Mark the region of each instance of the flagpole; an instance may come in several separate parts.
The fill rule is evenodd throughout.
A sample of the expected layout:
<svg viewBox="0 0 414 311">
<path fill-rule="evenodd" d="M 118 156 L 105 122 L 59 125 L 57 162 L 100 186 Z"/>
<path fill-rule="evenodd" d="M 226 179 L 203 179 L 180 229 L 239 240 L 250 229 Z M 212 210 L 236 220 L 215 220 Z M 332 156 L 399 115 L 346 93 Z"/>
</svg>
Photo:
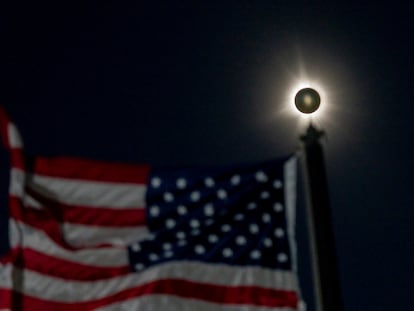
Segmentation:
<svg viewBox="0 0 414 311">
<path fill-rule="evenodd" d="M 328 187 L 322 146 L 319 139 L 324 135 L 324 132 L 316 128 L 310 123 L 306 133 L 301 136 L 303 155 L 303 163 L 307 196 L 307 214 L 310 237 L 312 265 L 316 307 L 318 311 L 343 311 L 343 306 L 340 288 L 340 284 L 337 263 L 333 227 L 332 228 L 331 214 L 329 202 Z"/>
</svg>

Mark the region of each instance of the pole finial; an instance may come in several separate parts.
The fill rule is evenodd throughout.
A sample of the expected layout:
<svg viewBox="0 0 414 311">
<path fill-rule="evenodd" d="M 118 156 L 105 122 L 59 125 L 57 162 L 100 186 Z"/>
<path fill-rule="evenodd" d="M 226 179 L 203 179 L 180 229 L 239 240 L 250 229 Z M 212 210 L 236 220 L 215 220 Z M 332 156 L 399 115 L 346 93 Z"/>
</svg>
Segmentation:
<svg viewBox="0 0 414 311">
<path fill-rule="evenodd" d="M 301 141 L 302 141 L 306 144 L 311 144 L 319 141 L 320 138 L 325 135 L 325 132 L 322 130 L 317 129 L 312 123 L 310 123 L 305 134 L 300 136 Z"/>
</svg>

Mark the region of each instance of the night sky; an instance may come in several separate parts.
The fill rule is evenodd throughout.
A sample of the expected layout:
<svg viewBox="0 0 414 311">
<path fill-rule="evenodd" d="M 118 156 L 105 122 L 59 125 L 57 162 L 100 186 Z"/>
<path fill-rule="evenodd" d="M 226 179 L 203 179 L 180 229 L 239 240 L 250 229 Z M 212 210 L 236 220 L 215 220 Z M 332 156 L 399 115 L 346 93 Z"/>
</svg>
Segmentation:
<svg viewBox="0 0 414 311">
<path fill-rule="evenodd" d="M 323 110 L 313 121 L 326 132 L 324 144 L 341 281 L 346 311 L 408 310 L 412 304 L 414 245 L 413 239 L 414 199 L 413 99 L 414 77 L 413 9 L 392 3 L 388 6 L 361 4 L 348 6 L 299 4 L 270 1 L 222 1 L 227 4 L 206 4 L 198 6 L 185 1 L 173 1 L 164 5 L 121 4 L 116 2 L 91 2 L 80 6 L 58 4 L 0 5 L 0 102 L 12 117 L 20 130 L 28 153 L 46 156 L 67 155 L 103 160 L 162 165 L 206 165 L 242 163 L 266 160 L 295 152 L 299 145 L 298 136 L 304 132 L 306 122 L 289 109 L 289 95 L 298 83 L 306 81 L 321 88 Z M 301 282 L 309 310 L 313 310 L 303 198 L 299 199 L 298 210 L 298 230 Z M 7 248 L 7 199 L 8 167 L 6 151 L 0 150 L 0 220 L 0 249 L 3 254 Z"/>
</svg>

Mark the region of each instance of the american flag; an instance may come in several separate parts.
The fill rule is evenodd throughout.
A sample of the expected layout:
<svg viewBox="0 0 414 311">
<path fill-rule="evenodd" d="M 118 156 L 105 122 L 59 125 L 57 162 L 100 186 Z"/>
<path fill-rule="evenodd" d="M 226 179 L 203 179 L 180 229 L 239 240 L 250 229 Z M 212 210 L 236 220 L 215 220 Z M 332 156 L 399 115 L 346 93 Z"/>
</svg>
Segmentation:
<svg viewBox="0 0 414 311">
<path fill-rule="evenodd" d="M 19 132 L 4 112 L 0 110 L 0 123 L 3 140 L 10 153 L 11 167 L 9 194 L 9 229 L 10 251 L 0 259 L 0 310 L 216 310 L 227 311 L 246 310 L 259 311 L 282 310 L 300 310 L 300 296 L 295 265 L 294 223 L 296 159 L 292 157 L 257 164 L 226 167 L 153 168 L 146 165 L 110 163 L 67 157 L 44 158 L 25 156 Z"/>
</svg>

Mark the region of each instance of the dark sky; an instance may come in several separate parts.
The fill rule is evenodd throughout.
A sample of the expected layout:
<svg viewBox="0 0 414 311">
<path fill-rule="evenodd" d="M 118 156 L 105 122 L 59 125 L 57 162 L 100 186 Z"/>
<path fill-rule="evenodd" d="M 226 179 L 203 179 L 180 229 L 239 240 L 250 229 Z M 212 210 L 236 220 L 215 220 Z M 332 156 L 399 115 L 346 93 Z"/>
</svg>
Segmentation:
<svg viewBox="0 0 414 311">
<path fill-rule="evenodd" d="M 121 4 L 116 2 L 90 2 L 85 6 L 43 5 L 36 3 L 25 6 L 0 4 L 0 101 L 21 129 L 27 152 L 38 155 L 68 155 L 104 160 L 159 164 L 226 164 L 264 160 L 294 152 L 298 146 L 298 135 L 304 131 L 303 122 L 285 113 L 286 99 L 294 81 L 302 79 L 305 72 L 310 81 L 316 81 L 325 89 L 326 111 L 316 123 L 326 131 L 325 150 L 342 287 L 346 311 L 407 310 L 412 303 L 414 244 L 412 240 L 414 213 L 413 203 L 414 150 L 412 144 L 414 45 L 412 37 L 414 9 L 397 5 L 395 1 L 388 6 L 366 3 L 346 6 L 262 1 L 227 1 L 223 4 L 196 6 L 180 0 L 166 5 Z M 7 160 L 4 149 L 1 153 L 1 252 L 7 248 Z M 303 216 L 304 205 L 299 202 L 299 252 L 304 260 L 308 259 Z M 303 262 L 300 267 L 305 296 L 310 297 L 309 267 Z"/>
</svg>

